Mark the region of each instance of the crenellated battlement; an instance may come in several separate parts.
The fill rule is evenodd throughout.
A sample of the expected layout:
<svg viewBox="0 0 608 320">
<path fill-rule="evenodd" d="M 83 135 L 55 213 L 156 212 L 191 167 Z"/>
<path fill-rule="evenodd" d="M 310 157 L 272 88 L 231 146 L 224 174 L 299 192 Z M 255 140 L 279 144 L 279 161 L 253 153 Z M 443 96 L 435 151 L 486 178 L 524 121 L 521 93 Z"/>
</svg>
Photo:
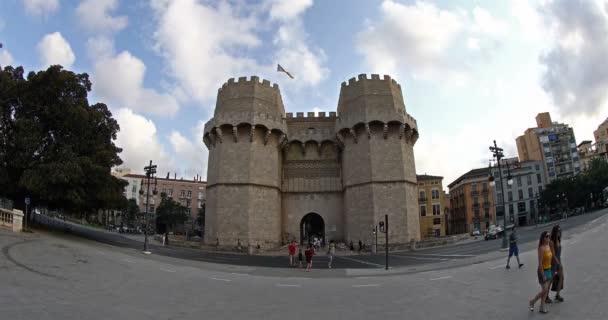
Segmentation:
<svg viewBox="0 0 608 320">
<path fill-rule="evenodd" d="M 280 91 L 278 84 L 271 84 L 271 82 L 265 79 L 261 81 L 258 76 L 252 76 L 248 79 L 247 77 L 231 78 L 218 89 L 215 116 L 222 113 L 262 112 L 270 114 L 275 114 L 282 117 L 285 111 Z"/>
<path fill-rule="evenodd" d="M 401 91 L 401 87 L 400 84 L 398 84 L 396 80 L 392 79 L 389 75 L 385 75 L 381 78 L 379 74 L 371 74 L 369 79 L 367 74 L 360 74 L 355 78 L 356 77 L 350 78 L 347 83 L 346 81 L 342 82 L 341 87 L 343 88 L 351 86 L 356 86 L 359 82 L 364 81 L 381 81 L 386 83 L 387 84 L 391 84 L 397 86 Z"/>
<path fill-rule="evenodd" d="M 294 113 L 288 112 L 285 116 L 285 120 L 288 122 L 295 122 L 318 121 L 336 121 L 338 117 L 337 112 L 319 112 L 316 115 L 315 112 L 306 112 L 308 113 L 300 112 L 296 112 L 294 118 Z"/>
</svg>

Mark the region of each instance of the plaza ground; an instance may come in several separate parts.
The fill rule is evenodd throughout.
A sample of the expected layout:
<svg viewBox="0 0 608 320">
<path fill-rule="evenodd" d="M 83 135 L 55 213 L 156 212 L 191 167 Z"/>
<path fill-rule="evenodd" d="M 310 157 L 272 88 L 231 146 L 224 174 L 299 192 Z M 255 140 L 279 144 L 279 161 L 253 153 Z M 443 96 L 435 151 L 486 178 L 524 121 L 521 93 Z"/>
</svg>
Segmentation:
<svg viewBox="0 0 608 320">
<path fill-rule="evenodd" d="M 130 247 L 118 247 L 54 233 L 16 234 L 0 230 L 0 314 L 7 319 L 313 319 L 569 319 L 607 319 L 608 311 L 603 294 L 608 284 L 604 269 L 608 259 L 608 214 L 599 216 L 564 233 L 563 263 L 566 269 L 565 302 L 549 306 L 550 313 L 546 315 L 528 311 L 527 300 L 539 290 L 536 278 L 536 253 L 532 244 L 523 245 L 521 256 L 525 268 L 504 270 L 505 256 L 495 257 L 493 252 L 482 254 L 483 261 L 421 272 L 399 273 L 409 268 L 395 268 L 387 274 L 378 268 L 304 271 L 281 268 L 221 264 L 157 255 L 145 255 Z M 357 276 L 351 271 L 371 273 Z"/>
</svg>

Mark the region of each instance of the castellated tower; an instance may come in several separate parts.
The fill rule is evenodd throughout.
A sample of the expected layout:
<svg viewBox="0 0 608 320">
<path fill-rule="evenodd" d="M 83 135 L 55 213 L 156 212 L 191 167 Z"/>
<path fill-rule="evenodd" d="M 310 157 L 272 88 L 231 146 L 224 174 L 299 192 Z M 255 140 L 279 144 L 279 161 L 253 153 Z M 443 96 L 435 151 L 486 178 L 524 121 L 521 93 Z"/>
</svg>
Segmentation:
<svg viewBox="0 0 608 320">
<path fill-rule="evenodd" d="M 372 228 L 388 214 L 389 221 L 389 243 L 406 243 L 420 238 L 417 196 L 417 183 L 413 147 L 418 137 L 417 122 L 406 113 L 404 102 L 400 85 L 388 76 L 371 75 L 371 80 L 363 74 L 342 83 L 338 105 L 338 119 L 336 123 L 337 138 L 341 146 L 343 179 L 345 239 L 356 241 L 360 239 L 367 243 L 372 243 Z M 384 237 L 380 236 L 378 241 L 384 243 Z"/>
<path fill-rule="evenodd" d="M 243 76 L 236 81 L 232 78 L 218 90 L 217 100 L 214 116 L 205 126 L 203 140 L 209 151 L 207 178 L 207 199 L 206 208 L 205 243 L 214 244 L 219 241 L 220 246 L 235 246 L 240 242 L 243 247 L 251 246 L 274 247 L 281 244 L 281 148 L 286 140 L 285 112 L 278 85 L 272 85 L 266 80 L 261 82 L 258 77 L 252 76 L 249 80 Z"/>
</svg>

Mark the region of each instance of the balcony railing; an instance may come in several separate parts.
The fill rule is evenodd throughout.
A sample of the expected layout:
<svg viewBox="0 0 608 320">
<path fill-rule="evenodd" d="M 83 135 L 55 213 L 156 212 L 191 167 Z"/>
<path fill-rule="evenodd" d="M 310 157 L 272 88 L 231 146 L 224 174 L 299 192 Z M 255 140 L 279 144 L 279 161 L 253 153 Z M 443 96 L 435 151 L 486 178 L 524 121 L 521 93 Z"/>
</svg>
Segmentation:
<svg viewBox="0 0 608 320">
<path fill-rule="evenodd" d="M 478 196 L 479 192 L 475 190 L 476 191 L 471 191 L 471 196 Z"/>
<path fill-rule="evenodd" d="M 489 208 L 490 204 L 490 202 L 483 202 L 483 207 L 485 208 Z"/>
<path fill-rule="evenodd" d="M 418 199 L 420 203 L 428 201 L 427 200 L 427 198 L 425 197 L 421 198 Z"/>
</svg>

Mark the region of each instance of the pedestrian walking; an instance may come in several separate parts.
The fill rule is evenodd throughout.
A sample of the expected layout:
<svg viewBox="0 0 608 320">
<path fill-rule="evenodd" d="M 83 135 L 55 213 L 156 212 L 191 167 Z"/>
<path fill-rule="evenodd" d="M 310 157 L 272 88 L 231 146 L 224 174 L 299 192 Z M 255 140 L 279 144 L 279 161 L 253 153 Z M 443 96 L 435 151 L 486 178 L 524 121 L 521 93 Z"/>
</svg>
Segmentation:
<svg viewBox="0 0 608 320">
<path fill-rule="evenodd" d="M 332 267 L 333 258 L 336 250 L 334 240 L 330 240 L 329 247 L 327 254 L 329 258 L 328 267 L 330 270 Z"/>
<path fill-rule="evenodd" d="M 288 245 L 289 261 L 289 266 L 291 267 L 295 266 L 295 262 L 296 246 L 295 241 L 292 240 L 290 244 Z"/>
<path fill-rule="evenodd" d="M 305 253 L 307 265 L 306 272 L 309 272 L 312 268 L 312 258 L 315 254 L 315 251 L 313 246 L 309 245 Z"/>
<path fill-rule="evenodd" d="M 299 268 L 302 268 L 303 266 L 303 254 L 301 246 L 300 246 L 298 250 L 298 256 L 299 264 Z"/>
<path fill-rule="evenodd" d="M 519 258 L 518 251 L 518 244 L 517 246 L 518 237 L 515 226 L 513 228 L 509 238 L 509 253 L 507 262 L 506 269 L 510 269 L 510 259 L 514 254 L 516 258 L 518 263 L 518 267 L 521 268 L 524 264 L 521 263 Z"/>
<path fill-rule="evenodd" d="M 351 239 L 349 246 L 351 253 L 352 255 L 354 252 L 354 245 Z"/>
<path fill-rule="evenodd" d="M 537 301 L 540 300 L 540 307 L 539 312 L 543 313 L 547 313 L 548 311 L 545 304 L 547 298 L 552 277 L 551 267 L 554 256 L 553 250 L 551 244 L 550 236 L 547 231 L 543 231 L 540 236 L 538 248 L 538 263 L 537 274 L 539 283 L 541 287 L 541 291 L 531 300 L 529 302 L 529 310 L 534 312 L 534 306 Z"/>
<path fill-rule="evenodd" d="M 358 241 L 358 246 L 359 246 L 358 248 L 358 252 L 360 255 L 363 248 L 363 245 L 361 240 Z"/>
<path fill-rule="evenodd" d="M 551 243 L 556 259 L 553 259 L 552 263 L 553 281 L 552 279 L 551 291 L 556 292 L 555 301 L 563 302 L 564 300 L 562 296 L 560 295 L 560 291 L 563 290 L 564 274 L 564 270 L 563 265 L 561 262 L 561 252 L 562 248 L 561 241 L 561 229 L 559 225 L 557 225 L 552 228 L 551 237 Z M 551 303 L 553 301 L 547 296 L 547 303 Z"/>
</svg>

